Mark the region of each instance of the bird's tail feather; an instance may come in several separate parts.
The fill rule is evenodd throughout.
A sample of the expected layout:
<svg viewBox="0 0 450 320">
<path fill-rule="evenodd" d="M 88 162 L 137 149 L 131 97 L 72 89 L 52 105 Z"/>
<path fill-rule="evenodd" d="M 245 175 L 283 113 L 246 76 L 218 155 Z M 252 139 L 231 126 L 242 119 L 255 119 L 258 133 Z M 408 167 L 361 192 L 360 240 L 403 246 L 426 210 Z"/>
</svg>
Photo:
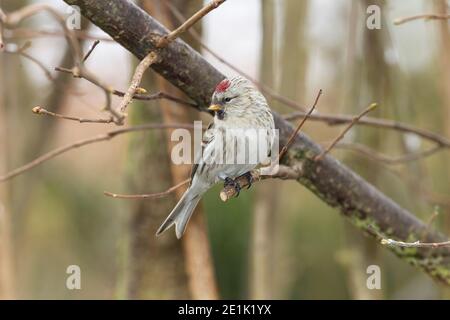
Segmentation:
<svg viewBox="0 0 450 320">
<path fill-rule="evenodd" d="M 180 239 L 184 233 L 188 222 L 202 195 L 196 195 L 192 196 L 188 189 L 185 193 L 169 215 L 159 228 L 156 234 L 158 236 L 168 229 L 174 224 L 177 238 Z"/>
</svg>

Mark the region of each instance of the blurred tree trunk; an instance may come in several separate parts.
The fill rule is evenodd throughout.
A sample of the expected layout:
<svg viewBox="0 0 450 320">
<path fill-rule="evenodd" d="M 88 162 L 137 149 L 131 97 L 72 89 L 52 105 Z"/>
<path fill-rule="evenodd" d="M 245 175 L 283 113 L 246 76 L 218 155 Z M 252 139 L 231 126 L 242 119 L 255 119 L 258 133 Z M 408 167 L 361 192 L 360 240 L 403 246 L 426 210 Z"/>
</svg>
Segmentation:
<svg viewBox="0 0 450 320">
<path fill-rule="evenodd" d="M 440 75 L 438 82 L 440 86 L 442 111 L 443 126 L 445 136 L 450 137 L 450 32 L 448 20 L 444 20 L 442 21 L 436 21 L 439 27 L 439 35 L 440 45 L 438 55 Z M 435 11 L 439 14 L 448 14 L 450 11 L 448 1 L 444 0 L 435 0 L 434 3 Z M 444 216 L 444 221 L 447 232 L 450 232 L 450 213 L 448 208 Z M 442 288 L 442 298 L 450 299 L 450 289 L 446 288 Z M 450 170 L 447 164 L 442 170 L 446 170 L 447 182 L 450 178 Z M 449 156 L 445 154 L 447 163 L 448 163 Z M 448 186 L 445 192 L 449 192 Z"/>
<path fill-rule="evenodd" d="M 0 299 L 12 299 L 15 297 L 13 265 L 14 265 L 12 252 L 11 215 L 9 197 L 9 184 L 1 184 L 0 187 Z M 3 54 L 0 54 L 0 83 L 3 85 L 0 85 L 0 172 L 7 172 L 8 167 L 7 162 L 8 164 L 8 127 L 7 122 L 5 97 L 7 90 L 5 85 L 6 81 L 5 64 L 6 66 L 7 55 Z"/>
<path fill-rule="evenodd" d="M 175 204 L 175 198 L 170 196 L 171 201 L 166 200 L 158 200 L 138 201 L 133 204 L 132 215 L 130 223 L 129 242 L 128 252 L 125 252 L 125 266 L 126 272 L 123 279 L 124 285 L 125 297 L 129 299 L 187 299 L 191 298 L 189 291 L 181 242 L 173 237 L 155 237 L 156 228 L 165 218 Z M 164 190 L 170 187 L 172 183 L 170 167 L 170 158 L 162 142 L 166 141 L 168 132 L 162 131 L 152 131 L 141 135 L 132 137 L 128 153 L 131 159 L 127 163 L 127 178 L 131 193 L 156 192 Z M 134 125 L 149 122 L 163 122 L 161 101 L 155 101 L 149 104 L 135 101 L 130 109 L 131 115 L 130 120 Z M 146 72 L 142 85 L 150 92 L 158 91 L 157 77 L 154 73 Z"/>
<path fill-rule="evenodd" d="M 305 92 L 305 78 L 306 68 L 308 64 L 307 55 L 307 40 L 305 30 L 308 6 L 308 1 L 304 0 L 300 1 L 296 0 L 284 0 L 283 5 L 282 30 L 280 60 L 278 65 L 281 75 L 278 90 L 282 95 L 297 101 L 300 105 L 304 105 L 306 101 Z"/>
<path fill-rule="evenodd" d="M 355 38 L 357 34 L 354 29 L 357 24 L 358 16 L 362 15 L 361 24 L 365 26 L 366 8 L 370 5 L 367 0 L 361 3 L 350 2 L 349 33 L 347 53 L 347 63 L 348 73 L 351 78 L 346 81 L 347 86 L 345 100 L 345 105 L 354 107 L 348 112 L 356 114 L 360 112 L 361 106 L 368 105 L 372 102 L 376 102 L 384 106 L 388 98 L 388 94 L 385 79 L 389 77 L 384 57 L 383 34 L 381 30 L 370 30 L 364 27 L 363 34 L 363 58 L 358 59 L 355 55 L 357 42 Z M 368 266 L 374 264 L 380 265 L 378 254 L 378 248 L 376 242 L 365 237 L 352 226 L 344 221 L 345 249 L 347 253 L 341 261 L 347 272 L 348 288 L 352 299 L 381 299 L 383 295 L 381 290 L 370 290 L 366 285 L 367 276 L 366 271 Z M 356 158 L 350 154 L 349 158 L 350 166 L 376 185 L 380 182 L 378 167 L 373 166 L 367 159 Z M 355 131 L 357 135 L 355 139 L 376 150 L 380 150 L 383 132 L 363 129 Z M 377 5 L 383 8 L 383 3 L 379 1 Z M 376 112 L 380 115 L 380 111 Z"/>
<path fill-rule="evenodd" d="M 131 228 L 131 249 L 129 267 L 134 269 L 130 270 L 128 294 L 130 298 L 140 298 L 159 297 L 177 299 L 183 298 L 204 299 L 214 299 L 218 298 L 213 266 L 209 251 L 209 245 L 201 204 L 197 209 L 182 240 L 176 240 L 173 230 L 156 239 L 155 234 L 156 230 L 176 203 L 153 201 L 139 204 L 133 218 Z M 189 175 L 190 167 L 170 165 L 171 161 L 170 156 L 171 144 L 170 139 L 171 129 L 164 133 L 150 133 L 152 143 L 135 143 L 135 148 L 130 151 L 130 155 L 144 153 L 139 162 L 132 162 L 141 164 L 131 170 L 137 181 L 141 181 L 139 191 L 135 187 L 135 192 L 163 190 L 186 179 Z M 140 113 L 149 113 L 146 117 L 135 117 L 145 121 L 172 123 L 190 123 L 194 120 L 197 113 L 162 100 L 158 102 L 160 108 L 155 110 L 148 106 L 141 106 Z M 156 17 L 170 29 L 177 25 L 169 15 L 162 1 L 142 1 L 142 7 Z M 188 16 L 203 5 L 201 1 L 179 1 L 173 2 L 184 15 Z M 155 91 L 163 91 L 173 95 L 180 96 L 180 92 L 171 86 L 164 80 L 158 76 L 152 76 L 155 84 L 151 87 Z M 179 189 L 176 194 L 179 200 L 183 190 Z"/>
<path fill-rule="evenodd" d="M 45 183 L 46 178 L 42 173 L 42 169 L 38 167 L 24 176 L 17 182 L 21 185 L 15 188 L 21 191 L 16 193 L 13 200 L 14 208 L 16 243 L 16 247 L 19 251 L 26 236 L 22 228 L 26 225 L 28 216 L 32 211 L 32 204 L 29 200 L 38 183 Z M 25 148 L 21 151 L 24 162 L 28 161 L 41 155 L 48 147 L 49 143 L 55 136 L 59 121 L 52 117 L 32 117 L 30 123 L 26 124 L 29 133 L 33 133 L 27 135 L 24 144 Z M 67 96 L 67 91 L 71 84 L 73 77 L 67 73 L 59 72 L 55 75 L 54 80 L 51 84 L 51 91 L 43 102 L 40 98 L 31 105 L 26 105 L 30 109 L 37 105 L 41 105 L 51 112 L 60 113 L 65 104 Z M 60 62 L 54 66 L 72 67 L 74 63 L 73 56 L 70 46 L 66 45 L 63 51 L 63 55 Z M 88 20 L 82 17 L 82 30 L 86 30 L 90 24 Z M 85 39 L 79 39 L 79 45 L 82 49 Z M 25 110 L 20 111 L 25 113 Z"/>
<path fill-rule="evenodd" d="M 250 252 L 251 266 L 250 279 L 250 299 L 274 299 L 274 252 L 275 230 L 275 216 L 277 192 L 276 191 L 280 186 L 279 181 L 274 180 L 257 186 L 254 201 L 251 247 Z M 262 0 L 261 5 L 262 23 L 261 27 L 262 33 L 261 59 L 260 66 L 260 81 L 266 85 L 273 87 L 274 83 L 274 57 L 275 45 L 274 41 L 275 15 L 275 9 L 273 0 Z"/>
<path fill-rule="evenodd" d="M 166 199 L 162 200 L 137 201 L 132 203 L 132 211 L 129 236 L 129 247 L 125 253 L 125 263 L 124 294 L 118 296 L 132 299 L 186 299 L 190 298 L 181 243 L 173 237 L 155 237 L 156 228 L 175 204 L 175 200 L 172 196 L 170 202 Z M 130 193 L 156 192 L 164 190 L 171 186 L 170 159 L 161 142 L 166 140 L 166 132 L 157 130 L 146 133 L 133 135 L 130 140 L 127 164 L 127 181 Z M 141 102 L 135 102 L 130 109 L 130 122 L 134 124 L 149 122 L 162 122 L 161 110 L 155 106 L 160 103 L 145 104 Z M 149 90 L 155 90 L 156 75 L 147 73 L 144 85 Z"/>
<path fill-rule="evenodd" d="M 175 237 L 155 237 L 156 229 L 175 205 L 176 199 L 171 196 L 163 200 L 136 201 L 132 206 L 132 213 L 129 225 L 128 244 L 123 253 L 123 266 L 124 270 L 119 288 L 119 298 L 138 299 L 188 299 L 192 297 L 189 290 L 182 245 Z M 127 182 L 130 193 L 147 193 L 158 192 L 169 188 L 172 184 L 169 155 L 164 147 L 168 132 L 155 130 L 142 134 L 131 136 L 128 154 L 130 158 L 127 162 Z M 163 122 L 161 99 L 150 103 L 134 101 L 130 109 L 130 122 L 135 125 L 150 122 Z M 142 85 L 150 92 L 158 92 L 157 75 L 151 72 L 146 72 Z"/>
<path fill-rule="evenodd" d="M 280 94 L 296 101 L 301 105 L 305 105 L 306 97 L 306 70 L 308 63 L 306 26 L 309 0 L 283 0 L 281 14 L 276 20 L 280 19 L 282 32 L 279 48 L 276 48 L 276 34 L 273 30 L 271 35 L 266 25 L 263 36 L 263 56 L 260 74 L 262 79 L 266 84 L 275 86 Z M 262 189 L 256 202 L 255 211 L 255 228 L 265 222 L 267 226 L 259 231 L 255 230 L 254 241 L 260 241 L 256 238 L 259 232 L 264 233 L 260 236 L 265 240 L 265 244 L 257 244 L 261 246 L 267 246 L 267 262 L 266 272 L 270 273 L 269 279 L 273 278 L 275 273 L 277 278 L 273 281 L 277 284 L 277 288 L 269 288 L 275 291 L 277 295 L 283 297 L 291 288 L 293 275 L 285 272 L 273 272 L 274 264 L 277 259 L 274 254 L 274 247 L 278 248 L 278 244 L 273 242 L 277 240 L 273 233 L 278 229 L 275 222 L 280 219 L 280 215 L 274 216 L 277 198 L 282 194 L 286 185 L 279 181 L 271 181 L 267 186 L 261 185 Z M 275 59 L 267 51 L 278 52 L 273 49 L 279 49 L 279 53 Z M 292 111 L 283 105 L 277 104 L 278 109 L 284 111 Z M 265 293 L 269 296 L 274 299 L 273 293 L 269 291 Z M 278 62 L 274 67 L 270 60 Z M 265 210 L 265 215 L 258 211 Z M 268 48 L 272 41 L 272 49 Z M 274 82 L 279 77 L 279 83 Z M 258 202 L 262 201 L 261 206 Z M 272 24 L 276 25 L 274 20 Z M 268 36 L 266 40 L 266 31 Z"/>
<path fill-rule="evenodd" d="M 436 21 L 439 27 L 440 39 L 439 61 L 441 74 L 440 83 L 443 101 L 442 104 L 444 107 L 444 127 L 446 130 L 446 136 L 450 138 L 450 33 L 448 20 Z M 435 0 L 434 4 L 436 8 L 437 13 L 442 14 L 449 14 L 450 10 L 449 9 L 448 1 L 444 0 Z"/>
<path fill-rule="evenodd" d="M 19 138 L 16 130 L 20 130 L 27 127 L 21 115 L 23 111 L 21 106 L 28 105 L 33 99 L 34 92 L 33 86 L 24 70 L 20 65 L 20 59 L 19 55 L 5 54 L 0 53 L 0 168 L 1 172 L 7 172 L 10 168 L 8 163 L 16 163 L 16 160 L 21 159 L 23 152 L 18 146 L 25 146 L 22 139 Z M 17 230 L 16 232 L 17 221 L 14 195 L 12 191 L 16 188 L 20 188 L 20 181 L 16 181 L 0 185 L 0 298 L 6 298 L 10 299 L 15 298 L 17 289 L 16 286 L 15 257 L 13 248 L 16 246 Z M 18 9 L 28 4 L 27 0 L 12 1 L 0 2 L 1 7 L 7 13 Z M 16 92 L 24 92 L 19 97 Z M 8 137 L 16 137 L 14 141 Z M 10 148 L 13 146 L 17 148 Z"/>
<path fill-rule="evenodd" d="M 218 299 L 218 293 L 212 258 L 210 252 L 210 248 L 206 225 L 204 218 L 203 205 L 199 203 L 189 223 L 189 225 L 181 241 L 183 246 L 184 252 L 186 270 L 188 277 L 188 286 L 193 299 Z M 196 111 L 162 100 L 161 104 L 163 119 L 164 123 L 191 123 L 199 117 Z M 168 7 L 164 5 L 164 1 L 147 1 L 144 3 L 149 6 L 150 12 L 169 29 L 173 30 L 180 24 L 177 19 L 170 14 Z M 203 6 L 203 1 L 199 0 L 177 0 L 172 2 L 185 17 L 189 17 Z M 189 177 L 191 165 L 174 165 L 171 161 L 172 183 L 177 184 Z M 157 82 L 160 90 L 175 96 L 186 99 L 185 95 L 171 85 L 164 79 L 159 77 Z M 192 40 L 190 36 L 187 34 L 182 38 L 195 49 L 200 50 L 199 45 Z M 167 151 L 170 155 L 174 143 L 168 136 L 167 143 Z M 186 188 L 181 188 L 176 191 L 177 199 L 180 199 Z M 195 27 L 196 31 L 201 35 L 201 23 L 197 23 Z M 168 130 L 169 134 L 173 130 Z"/>
</svg>

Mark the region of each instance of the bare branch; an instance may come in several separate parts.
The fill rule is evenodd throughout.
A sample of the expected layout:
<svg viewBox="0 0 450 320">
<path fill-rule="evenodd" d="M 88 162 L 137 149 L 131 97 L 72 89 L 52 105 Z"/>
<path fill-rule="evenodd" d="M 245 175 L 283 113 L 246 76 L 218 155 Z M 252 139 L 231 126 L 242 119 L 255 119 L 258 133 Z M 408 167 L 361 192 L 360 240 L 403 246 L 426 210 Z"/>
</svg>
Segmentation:
<svg viewBox="0 0 450 320">
<path fill-rule="evenodd" d="M 161 99 L 165 99 L 184 105 L 195 108 L 199 107 L 195 103 L 189 102 L 178 98 L 163 92 L 158 92 L 153 94 L 149 94 L 135 93 L 132 99 L 138 100 L 149 101 Z M 125 92 L 115 89 L 99 81 L 92 81 L 95 79 L 86 78 L 84 73 L 78 72 L 75 76 L 74 69 L 69 69 L 60 67 L 56 67 L 55 70 L 61 72 L 63 72 L 71 74 L 75 77 L 84 79 L 88 81 L 102 89 L 108 91 L 108 92 L 117 96 L 122 97 L 125 95 Z"/>
<path fill-rule="evenodd" d="M 191 179 L 187 179 L 183 181 L 176 185 L 171 187 L 165 191 L 157 193 L 147 194 L 137 194 L 133 195 L 117 194 L 105 191 L 104 195 L 115 198 L 128 199 L 147 199 L 160 198 L 168 195 L 172 193 L 182 186 L 186 185 L 187 184 L 191 181 Z"/>
<path fill-rule="evenodd" d="M 34 30 L 27 28 L 22 28 L 18 27 L 11 30 L 5 30 L 5 39 L 15 39 L 30 38 L 53 37 L 64 37 L 65 33 L 61 31 L 57 30 Z M 94 40 L 99 40 L 105 42 L 114 42 L 113 38 L 107 37 L 98 36 L 90 34 L 86 31 L 82 30 L 72 30 L 72 31 L 77 39 Z"/>
<path fill-rule="evenodd" d="M 157 54 L 152 51 L 142 60 L 141 60 L 134 73 L 131 83 L 124 96 L 117 110 L 121 114 L 119 119 L 122 123 L 124 118 L 124 113 L 126 108 L 133 98 L 145 72 L 158 58 Z"/>
<path fill-rule="evenodd" d="M 100 42 L 100 40 L 95 40 L 94 42 L 87 52 L 84 56 L 82 60 L 84 63 L 87 60 L 93 51 Z"/>
<path fill-rule="evenodd" d="M 450 148 L 450 142 L 447 138 L 433 132 L 426 130 L 414 127 L 410 125 L 395 121 L 393 120 L 367 117 L 359 120 L 355 125 L 362 125 L 393 130 L 405 133 L 411 133 L 425 139 L 447 148 Z M 351 123 L 355 116 L 347 115 L 314 114 L 313 114 L 308 118 L 312 121 L 319 121 L 327 123 L 329 125 L 341 125 Z M 283 116 L 284 119 L 290 121 L 304 116 L 305 112 L 296 112 Z"/>
<path fill-rule="evenodd" d="M 390 173 L 399 178 L 402 183 L 406 183 L 407 187 L 419 197 L 423 199 L 430 204 L 434 205 L 438 204 L 450 208 L 450 196 L 430 191 L 424 188 L 422 180 L 416 178 L 412 175 L 408 173 L 404 173 L 398 170 L 396 170 L 375 158 L 371 157 L 367 158 L 372 161 L 377 165 L 380 166 L 385 170 Z"/>
<path fill-rule="evenodd" d="M 157 45 L 158 49 L 166 46 L 177 38 L 183 33 L 190 29 L 193 25 L 203 18 L 203 17 L 226 1 L 227 0 L 213 0 L 207 5 L 198 11 L 187 20 L 179 27 L 165 36 L 160 39 Z"/>
<path fill-rule="evenodd" d="M 65 36 L 74 53 L 74 57 L 77 66 L 81 61 L 81 50 L 75 36 L 73 31 L 67 28 L 65 18 L 54 8 L 46 4 L 32 4 L 21 8 L 13 12 L 7 14 L 3 14 L 2 23 L 5 27 L 14 28 L 20 23 L 24 20 L 40 12 L 44 11 L 50 13 L 57 21 L 60 25 L 63 30 Z"/>
<path fill-rule="evenodd" d="M 302 120 L 297 127 L 292 133 L 288 140 L 288 141 L 283 147 L 278 156 L 278 161 L 274 161 L 277 163 L 284 155 L 292 144 L 295 138 L 300 130 L 303 126 L 306 121 L 310 116 L 313 112 L 322 94 L 322 89 L 320 89 L 312 106 L 308 112 L 303 118 Z"/>
<path fill-rule="evenodd" d="M 164 92 L 159 91 L 159 92 L 152 94 L 135 94 L 132 99 L 147 101 L 155 100 L 160 99 L 165 99 L 183 105 L 195 108 L 198 108 L 198 105 L 194 103 L 186 101 L 171 95 Z M 125 93 L 121 91 L 120 91 L 114 89 L 112 93 L 115 95 L 124 97 Z"/>
<path fill-rule="evenodd" d="M 432 214 L 428 220 L 426 224 L 426 228 L 423 233 L 421 237 L 423 238 L 421 239 L 426 239 L 427 236 L 429 232 L 432 227 L 432 225 L 435 220 L 439 214 L 439 208 L 436 204 L 434 207 L 434 210 Z"/>
<path fill-rule="evenodd" d="M 31 61 L 37 65 L 44 73 L 47 78 L 51 81 L 54 81 L 54 78 L 49 70 L 41 61 L 25 52 L 25 48 L 21 48 L 17 50 L 11 50 L 7 49 L 3 51 L 6 53 L 11 54 L 17 54 Z"/>
<path fill-rule="evenodd" d="M 146 124 L 138 126 L 135 126 L 113 130 L 90 138 L 80 140 L 70 144 L 55 149 L 18 168 L 0 176 L 0 183 L 6 181 L 23 173 L 40 165 L 45 162 L 71 150 L 87 145 L 99 142 L 111 140 L 113 138 L 119 135 L 132 132 L 156 129 L 168 129 L 179 128 L 192 129 L 194 125 L 188 124 L 161 124 Z"/>
<path fill-rule="evenodd" d="M 368 113 L 375 109 L 378 105 L 375 103 L 373 103 L 361 113 L 352 119 L 352 120 L 348 125 L 336 138 L 329 146 L 318 155 L 315 157 L 315 161 L 320 161 L 325 155 L 329 153 L 332 149 L 345 135 L 354 125 L 356 123 L 364 116 Z"/>
<path fill-rule="evenodd" d="M 409 162 L 420 160 L 430 156 L 440 151 L 443 147 L 439 145 L 435 146 L 423 151 L 408 153 L 403 155 L 397 156 L 389 156 L 378 152 L 364 145 L 357 143 L 347 143 L 339 142 L 334 148 L 345 149 L 352 151 L 357 152 L 373 160 L 382 162 L 390 165 L 403 164 Z"/>
<path fill-rule="evenodd" d="M 417 15 L 401 18 L 394 20 L 394 25 L 400 25 L 411 21 L 423 19 L 426 20 L 446 20 L 450 19 L 450 14 L 421 14 Z"/>
<path fill-rule="evenodd" d="M 92 119 L 76 117 L 63 115 L 49 111 L 39 106 L 37 106 L 32 109 L 33 113 L 41 115 L 46 115 L 62 119 L 70 120 L 75 121 L 81 123 L 112 123 L 113 121 L 112 117 L 105 119 Z"/>
<path fill-rule="evenodd" d="M 384 245 L 393 246 L 411 248 L 437 248 L 446 247 L 450 246 L 450 241 L 433 243 L 426 243 L 418 241 L 410 243 L 410 242 L 397 241 L 392 239 L 382 239 L 380 243 Z"/>
</svg>

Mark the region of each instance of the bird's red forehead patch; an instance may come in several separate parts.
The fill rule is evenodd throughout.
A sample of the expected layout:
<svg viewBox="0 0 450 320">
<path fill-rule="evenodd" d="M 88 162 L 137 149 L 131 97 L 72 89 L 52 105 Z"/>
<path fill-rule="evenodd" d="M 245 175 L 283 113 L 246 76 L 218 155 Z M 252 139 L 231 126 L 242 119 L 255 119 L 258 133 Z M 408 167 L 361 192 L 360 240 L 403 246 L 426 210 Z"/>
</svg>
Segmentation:
<svg viewBox="0 0 450 320">
<path fill-rule="evenodd" d="M 218 92 L 224 92 L 230 87 L 231 83 L 229 80 L 225 79 L 224 79 L 216 86 L 215 91 Z"/>
</svg>

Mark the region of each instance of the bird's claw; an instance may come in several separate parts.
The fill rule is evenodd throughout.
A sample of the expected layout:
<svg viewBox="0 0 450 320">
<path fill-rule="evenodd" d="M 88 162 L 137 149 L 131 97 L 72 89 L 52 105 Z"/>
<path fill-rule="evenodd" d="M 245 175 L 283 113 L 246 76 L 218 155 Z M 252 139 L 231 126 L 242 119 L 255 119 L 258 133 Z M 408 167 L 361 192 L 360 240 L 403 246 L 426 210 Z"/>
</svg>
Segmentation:
<svg viewBox="0 0 450 320">
<path fill-rule="evenodd" d="M 238 197 L 240 193 L 241 189 L 241 188 L 238 182 L 235 180 L 228 177 L 226 179 L 225 177 L 224 187 L 229 186 L 233 186 L 236 192 L 236 197 Z"/>
<path fill-rule="evenodd" d="M 251 172 L 249 171 L 242 175 L 242 176 L 246 178 L 247 180 L 247 186 L 248 184 L 247 189 L 248 189 L 252 186 L 253 182 L 253 177 Z"/>
</svg>

